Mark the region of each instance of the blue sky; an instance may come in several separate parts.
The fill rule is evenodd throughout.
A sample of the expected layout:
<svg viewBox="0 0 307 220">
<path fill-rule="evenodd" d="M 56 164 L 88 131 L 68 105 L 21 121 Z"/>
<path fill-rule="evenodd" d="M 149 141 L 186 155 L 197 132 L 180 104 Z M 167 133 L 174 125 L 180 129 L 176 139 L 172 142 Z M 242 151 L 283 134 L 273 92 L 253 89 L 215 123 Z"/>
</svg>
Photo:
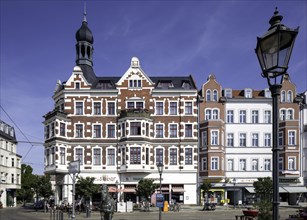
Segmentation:
<svg viewBox="0 0 307 220">
<path fill-rule="evenodd" d="M 206 1 L 140 1 L 86 1 L 86 2 L 88 24 L 94 35 L 94 69 L 97 76 L 121 76 L 129 67 L 131 58 L 136 55 L 140 60 L 142 69 L 150 76 L 183 76 L 192 74 L 199 88 L 206 80 L 209 74 L 214 73 L 224 88 L 242 89 L 246 88 L 261 89 L 268 87 L 266 80 L 261 77 L 259 64 L 254 51 L 257 36 L 262 36 L 270 26 L 268 22 L 277 6 L 280 14 L 284 16 L 282 23 L 291 28 L 301 27 L 299 32 L 290 62 L 288 71 L 292 80 L 297 86 L 299 93 L 307 89 L 306 44 L 307 1 L 269 1 L 228 0 Z M 82 24 L 84 1 L 61 1 L 27 0 L 17 1 L 1 0 L 0 64 L 0 103 L 5 112 L 1 110 L 0 118 L 10 124 L 15 123 L 19 129 L 16 128 L 17 141 L 43 142 L 43 115 L 53 108 L 52 96 L 57 80 L 66 81 L 69 77 L 75 64 L 75 33 Z M 18 153 L 23 156 L 23 162 L 33 166 L 34 173 L 43 174 L 43 144 L 32 145 L 27 143 L 18 143 Z"/>
</svg>

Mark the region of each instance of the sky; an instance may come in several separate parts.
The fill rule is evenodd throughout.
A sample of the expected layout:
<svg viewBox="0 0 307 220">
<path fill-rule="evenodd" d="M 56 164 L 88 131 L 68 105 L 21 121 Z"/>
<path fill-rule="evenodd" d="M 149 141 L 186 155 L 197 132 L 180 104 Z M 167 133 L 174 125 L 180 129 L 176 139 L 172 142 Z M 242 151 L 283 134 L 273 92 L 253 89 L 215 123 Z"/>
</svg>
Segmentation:
<svg viewBox="0 0 307 220">
<path fill-rule="evenodd" d="M 264 34 L 270 26 L 268 22 L 277 6 L 280 14 L 284 17 L 282 23 L 291 28 L 300 27 L 288 69 L 292 82 L 296 84 L 298 92 L 305 92 L 307 87 L 306 42 L 307 0 L 281 0 L 218 0 L 214 1 L 204 0 L 171 0 L 157 1 L 107 0 L 103 1 L 93 0 L 82 1 L 72 0 L 63 1 L 59 0 L 0 0 L 0 119 L 15 127 L 18 144 L 17 151 L 23 158 L 22 162 L 32 166 L 34 174 L 44 174 L 44 136 L 43 115 L 52 110 L 54 105 L 52 97 L 57 80 L 66 81 L 70 76 L 75 65 L 75 33 L 80 27 L 83 19 L 84 3 L 86 1 L 87 20 L 94 37 L 94 69 L 97 76 L 122 76 L 130 66 L 131 57 L 139 57 L 141 67 L 148 76 L 183 76 L 192 75 L 199 89 L 210 74 L 215 74 L 217 81 L 225 88 L 240 89 L 249 88 L 261 90 L 268 87 L 267 82 L 260 74 L 261 70 L 254 50 L 256 46 L 256 37 Z"/>
</svg>

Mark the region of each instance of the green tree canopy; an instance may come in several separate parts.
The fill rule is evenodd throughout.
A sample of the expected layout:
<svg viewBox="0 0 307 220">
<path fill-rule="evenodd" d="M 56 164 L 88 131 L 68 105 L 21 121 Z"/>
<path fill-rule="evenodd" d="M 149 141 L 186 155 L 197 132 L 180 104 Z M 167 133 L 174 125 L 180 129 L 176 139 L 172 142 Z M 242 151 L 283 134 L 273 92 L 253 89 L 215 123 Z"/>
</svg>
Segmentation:
<svg viewBox="0 0 307 220">
<path fill-rule="evenodd" d="M 84 178 L 82 177 L 78 177 L 78 180 L 76 184 L 76 195 L 83 197 L 88 200 L 89 199 L 91 198 L 94 193 L 98 193 L 100 189 L 100 186 L 94 183 L 95 178 L 93 177 L 88 177 Z"/>
<path fill-rule="evenodd" d="M 18 200 L 22 200 L 24 203 L 24 205 L 26 201 L 30 201 L 33 199 L 34 193 L 33 188 L 32 190 L 33 175 L 34 177 L 33 173 L 32 175 L 33 169 L 30 165 L 22 164 L 21 167 L 21 189 L 18 189 L 17 192 L 17 198 Z"/>
<path fill-rule="evenodd" d="M 141 198 L 143 198 L 147 199 L 154 193 L 156 188 L 157 188 L 157 185 L 155 184 L 153 179 L 141 179 L 138 183 L 136 190 L 136 194 Z"/>
<path fill-rule="evenodd" d="M 203 190 L 203 196 L 204 198 L 206 194 L 207 196 L 210 189 L 212 186 L 212 184 L 207 180 L 205 180 L 200 187 L 201 190 Z"/>
<path fill-rule="evenodd" d="M 258 178 L 258 180 L 253 183 L 253 185 L 255 189 L 256 195 L 262 200 L 270 200 L 272 198 L 273 190 L 273 183 L 270 177 L 266 177 L 264 178 Z"/>
</svg>

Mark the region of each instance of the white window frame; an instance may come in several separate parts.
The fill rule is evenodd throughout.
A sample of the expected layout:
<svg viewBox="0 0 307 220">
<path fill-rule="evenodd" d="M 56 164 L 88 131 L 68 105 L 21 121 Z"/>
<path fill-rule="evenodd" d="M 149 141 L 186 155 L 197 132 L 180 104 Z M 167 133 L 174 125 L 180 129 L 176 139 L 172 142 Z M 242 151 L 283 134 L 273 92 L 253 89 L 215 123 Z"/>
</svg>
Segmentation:
<svg viewBox="0 0 307 220">
<path fill-rule="evenodd" d="M 164 115 L 165 113 L 165 109 L 164 111 L 165 105 L 164 101 L 157 101 L 159 100 L 155 101 L 155 115 Z M 158 112 L 157 102 L 158 103 L 162 103 L 162 113 L 159 112 L 161 111 Z"/>
<path fill-rule="evenodd" d="M 227 133 L 227 147 L 234 147 L 234 133 Z M 231 139 L 231 143 L 230 141 Z"/>
<path fill-rule="evenodd" d="M 207 103 L 209 101 L 211 101 L 211 90 L 209 89 L 207 90 L 206 91 L 206 99 Z"/>
<path fill-rule="evenodd" d="M 271 133 L 264 133 L 264 147 L 271 147 L 272 145 L 272 140 Z"/>
<path fill-rule="evenodd" d="M 211 130 L 210 133 L 210 145 L 214 145 L 213 146 L 219 145 L 219 130 Z"/>
<path fill-rule="evenodd" d="M 219 170 L 219 157 L 211 157 L 211 169 L 212 171 L 216 171 Z"/>
<path fill-rule="evenodd" d="M 234 171 L 234 159 L 228 159 L 227 162 L 227 171 Z"/>
<path fill-rule="evenodd" d="M 75 147 L 74 150 L 74 160 L 80 160 L 80 165 L 83 165 L 84 163 L 84 148 L 83 147 L 79 145 L 80 146 Z M 81 150 L 82 154 L 82 156 L 81 157 L 77 157 L 77 153 L 76 155 L 77 150 Z"/>
<path fill-rule="evenodd" d="M 204 157 L 203 156 L 202 161 L 201 167 L 202 171 L 207 171 L 208 170 L 208 166 L 207 159 L 208 158 Z"/>
<path fill-rule="evenodd" d="M 100 166 L 102 162 L 102 149 L 99 147 L 94 147 L 92 150 L 92 165 L 95 166 Z M 96 156 L 95 151 L 98 150 L 100 151 L 100 155 L 99 153 L 100 156 L 96 158 Z"/>
<path fill-rule="evenodd" d="M 213 90 L 212 96 L 212 100 L 216 102 L 217 102 L 219 98 L 218 96 L 218 92 L 215 88 L 215 90 Z"/>
<path fill-rule="evenodd" d="M 168 111 L 169 115 L 179 115 L 178 114 L 178 101 L 169 101 L 169 113 Z M 176 108 L 174 108 L 175 110 L 175 114 L 171 111 L 171 103 L 176 103 Z"/>
<path fill-rule="evenodd" d="M 208 140 L 207 131 L 202 131 L 201 134 L 201 142 L 202 140 L 201 144 L 203 145 L 200 145 L 204 148 L 207 148 L 208 144 Z"/>
<path fill-rule="evenodd" d="M 227 123 L 234 123 L 234 110 L 227 110 L 227 114 L 226 116 L 227 120 L 226 118 Z"/>
<path fill-rule="evenodd" d="M 254 171 L 258 171 L 259 169 L 259 160 L 257 159 L 252 159 L 251 164 L 251 170 Z"/>
<path fill-rule="evenodd" d="M 289 156 L 288 159 L 288 170 L 295 171 L 293 170 L 297 170 L 296 167 L 296 157 L 294 156 Z"/>
<path fill-rule="evenodd" d="M 246 159 L 239 159 L 239 171 L 246 171 L 246 167 L 247 163 L 246 165 Z"/>
<path fill-rule="evenodd" d="M 239 110 L 239 123 L 247 123 L 247 111 L 245 110 Z"/>
<path fill-rule="evenodd" d="M 178 124 L 176 123 L 170 123 L 168 127 L 169 127 L 168 134 L 169 134 L 169 138 L 178 138 Z M 176 126 L 176 131 L 175 136 L 171 136 L 172 132 L 171 131 L 171 126 Z"/>
<path fill-rule="evenodd" d="M 264 159 L 264 171 L 271 171 L 272 169 L 271 159 Z"/>
<path fill-rule="evenodd" d="M 111 146 L 112 147 L 107 147 L 106 152 L 106 160 L 107 166 L 115 166 L 116 164 L 116 154 L 117 156 L 116 148 L 115 148 Z M 111 161 L 110 159 L 109 152 L 109 150 L 114 150 L 114 155 L 112 155 L 110 154 L 112 157 Z"/>
<path fill-rule="evenodd" d="M 288 145 L 292 145 L 290 146 L 296 145 L 296 131 L 294 130 L 289 130 L 288 133 Z"/>
</svg>

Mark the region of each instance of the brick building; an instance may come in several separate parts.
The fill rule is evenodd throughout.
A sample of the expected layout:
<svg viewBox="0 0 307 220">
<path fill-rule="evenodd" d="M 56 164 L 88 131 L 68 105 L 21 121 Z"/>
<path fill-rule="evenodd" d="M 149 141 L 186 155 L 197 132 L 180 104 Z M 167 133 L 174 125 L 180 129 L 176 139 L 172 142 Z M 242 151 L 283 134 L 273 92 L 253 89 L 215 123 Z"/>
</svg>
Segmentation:
<svg viewBox="0 0 307 220">
<path fill-rule="evenodd" d="M 76 34 L 76 64 L 70 77 L 66 82 L 58 82 L 53 96 L 54 104 L 54 109 L 45 115 L 45 173 L 54 176 L 55 180 L 56 203 L 65 200 L 71 201 L 72 181 L 68 173 L 68 165 L 70 161 L 80 160 L 81 166 L 80 177 L 95 177 L 95 184 L 107 184 L 112 192 L 118 193 L 118 198 L 126 201 L 131 200 L 135 202 L 139 200 L 135 193 L 135 188 L 139 180 L 143 178 L 155 179 L 155 183 L 159 183 L 159 175 L 156 165 L 161 162 L 165 165 L 162 177 L 162 189 L 167 201 L 175 199 L 186 204 L 196 204 L 198 160 L 198 119 L 197 104 L 198 92 L 192 76 L 172 77 L 149 77 L 141 68 L 139 58 L 133 57 L 127 71 L 119 77 L 111 76 L 96 76 L 93 67 L 93 36 L 84 17 L 82 25 Z"/>
</svg>

